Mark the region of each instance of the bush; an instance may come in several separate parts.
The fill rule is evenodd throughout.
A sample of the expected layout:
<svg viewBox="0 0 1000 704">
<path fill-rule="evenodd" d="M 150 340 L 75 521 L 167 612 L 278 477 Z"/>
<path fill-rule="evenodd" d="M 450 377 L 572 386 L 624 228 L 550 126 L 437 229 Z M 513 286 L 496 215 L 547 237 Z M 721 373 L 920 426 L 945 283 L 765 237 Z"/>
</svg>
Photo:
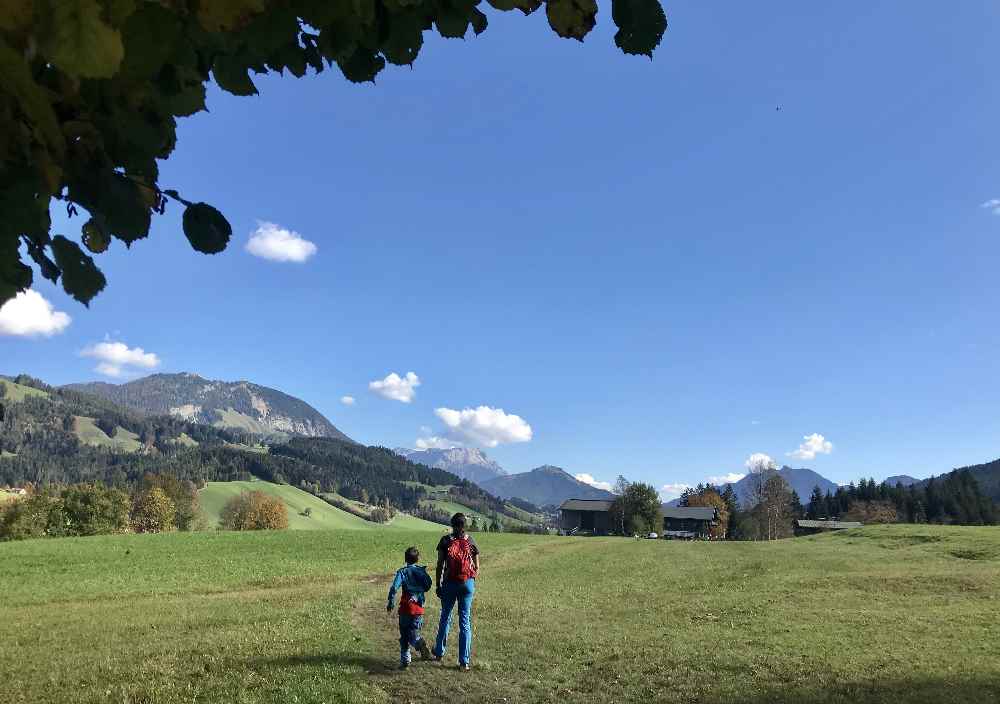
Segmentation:
<svg viewBox="0 0 1000 704">
<path fill-rule="evenodd" d="M 176 507 L 174 503 L 162 488 L 155 487 L 137 496 L 133 508 L 131 519 L 132 528 L 137 533 L 151 533 L 171 531 L 175 528 Z"/>
<path fill-rule="evenodd" d="M 222 512 L 220 523 L 221 527 L 231 530 L 255 530 L 288 529 L 288 518 L 286 505 L 278 498 L 270 496 L 260 491 L 244 491 L 238 496 L 232 497 L 226 504 Z"/>
<path fill-rule="evenodd" d="M 30 494 L 24 498 L 14 500 L 0 507 L 0 541 L 66 535 L 66 519 L 61 498 L 57 492 L 46 491 Z"/>
<path fill-rule="evenodd" d="M 110 488 L 96 484 L 79 484 L 68 487 L 62 492 L 62 504 L 66 519 L 66 535 L 82 536 L 128 532 L 129 524 L 130 500 L 127 493 L 119 489 Z"/>
</svg>

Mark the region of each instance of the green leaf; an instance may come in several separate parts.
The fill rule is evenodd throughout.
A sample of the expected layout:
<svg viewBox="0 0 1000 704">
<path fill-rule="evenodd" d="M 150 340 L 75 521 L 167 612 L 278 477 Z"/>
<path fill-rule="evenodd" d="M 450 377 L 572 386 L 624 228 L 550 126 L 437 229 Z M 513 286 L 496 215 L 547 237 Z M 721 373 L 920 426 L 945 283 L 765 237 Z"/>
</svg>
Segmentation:
<svg viewBox="0 0 1000 704">
<path fill-rule="evenodd" d="M 582 40 L 596 24 L 596 17 L 598 9 L 596 0 L 547 0 L 546 5 L 546 13 L 551 27 L 561 37 Z"/>
<path fill-rule="evenodd" d="M 42 39 L 42 53 L 54 64 L 67 74 L 87 78 L 110 78 L 117 72 L 124 56 L 124 48 L 120 32 L 106 24 L 101 17 L 101 8 L 96 0 L 56 0 L 50 4 L 50 30 Z"/>
<path fill-rule="evenodd" d="M 159 71 L 172 55 L 180 37 L 181 27 L 176 14 L 155 3 L 144 3 L 143 7 L 129 17 L 122 30 L 125 53 L 121 69 L 122 75 L 141 80 L 147 81 Z"/>
<path fill-rule="evenodd" d="M 488 20 L 487 16 L 476 8 L 472 8 L 471 21 L 475 34 L 478 35 L 485 31 L 488 25 Z"/>
<path fill-rule="evenodd" d="M 216 82 L 222 89 L 239 96 L 257 95 L 258 91 L 249 76 L 247 66 L 236 58 L 232 56 L 224 56 L 220 55 L 215 58 L 212 69 Z"/>
<path fill-rule="evenodd" d="M 228 32 L 242 27 L 249 23 L 255 15 L 263 11 L 264 7 L 264 0 L 201 0 L 199 4 L 198 19 L 203 28 L 209 32 Z"/>
<path fill-rule="evenodd" d="M 437 15 L 435 19 L 435 24 L 440 35 L 446 38 L 464 38 L 469 25 L 469 18 L 461 11 L 449 5 L 445 5 L 440 7 Z"/>
<path fill-rule="evenodd" d="M 385 37 L 380 47 L 383 54 L 388 61 L 397 65 L 411 65 L 416 58 L 423 44 L 423 32 L 428 26 L 428 21 L 420 11 L 406 10 L 392 15 L 386 20 L 388 25 Z"/>
<path fill-rule="evenodd" d="M 215 254 L 223 251 L 226 247 L 232 234 L 232 228 L 223 215 L 215 208 L 205 203 L 194 203 L 186 208 L 183 215 L 183 230 L 191 245 L 197 251 L 208 254 Z"/>
<path fill-rule="evenodd" d="M 82 227 L 82 239 L 84 244 L 91 252 L 99 254 L 104 252 L 108 249 L 110 242 L 110 237 L 101 218 L 97 218 L 91 217 Z"/>
<path fill-rule="evenodd" d="M 4 42 L 0 40 L 0 71 L 4 92 L 12 95 L 39 142 L 46 144 L 53 155 L 61 155 L 66 147 L 58 119 L 53 109 L 50 95 L 34 81 L 27 63 L 18 53 Z"/>
<path fill-rule="evenodd" d="M 516 9 L 521 10 L 524 15 L 529 15 L 541 6 L 543 0 L 488 0 L 490 5 L 496 9 L 503 11 L 508 11 Z"/>
<path fill-rule="evenodd" d="M 368 82 L 373 82 L 375 77 L 385 67 L 385 61 L 383 57 L 372 51 L 359 47 L 346 58 L 336 60 L 345 78 L 355 83 Z"/>
<path fill-rule="evenodd" d="M 667 28 L 667 19 L 659 0 L 612 0 L 612 12 L 613 20 L 619 29 L 615 36 L 615 43 L 626 54 L 652 56 L 653 51 L 660 43 Z"/>
<path fill-rule="evenodd" d="M 0 233 L 0 306 L 15 296 L 19 292 L 28 289 L 33 281 L 33 274 L 32 269 L 21 262 L 18 247 L 18 237 Z"/>
<path fill-rule="evenodd" d="M 75 299 L 86 305 L 106 286 L 106 280 L 104 276 L 94 263 L 92 258 L 84 253 L 77 244 L 58 234 L 52 241 L 52 249 L 55 257 L 56 263 L 62 271 L 62 282 L 64 290 Z"/>
</svg>

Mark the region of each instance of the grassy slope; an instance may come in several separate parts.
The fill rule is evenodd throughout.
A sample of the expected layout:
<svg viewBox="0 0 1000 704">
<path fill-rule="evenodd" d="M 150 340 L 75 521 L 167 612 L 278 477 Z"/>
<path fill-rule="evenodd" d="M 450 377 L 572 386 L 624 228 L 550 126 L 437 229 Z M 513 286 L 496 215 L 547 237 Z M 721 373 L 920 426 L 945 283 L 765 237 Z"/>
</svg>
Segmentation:
<svg viewBox="0 0 1000 704">
<path fill-rule="evenodd" d="M 75 416 L 75 433 L 81 443 L 94 446 L 100 446 L 128 452 L 135 452 L 142 448 L 138 435 L 123 428 L 117 426 L 113 436 L 109 436 L 95 424 L 94 419 L 82 416 Z"/>
<path fill-rule="evenodd" d="M 794 704 L 956 701 L 975 704 L 1000 701 L 1000 623 L 995 617 L 1000 591 L 1000 529 L 898 526 L 772 543 L 700 543 L 498 535 L 478 535 L 485 567 L 477 589 L 475 670 L 466 676 L 455 672 L 453 648 L 443 664 L 417 663 L 406 673 L 394 672 L 396 628 L 383 608 L 386 583 L 409 541 L 431 550 L 427 534 L 386 531 L 218 533 L 123 536 L 0 544 L 0 590 L 5 596 L 0 635 L 0 702 L 204 701 L 277 702 L 415 702 L 466 701 L 501 702 L 770 702 Z M 433 636 L 437 609 L 432 597 L 424 633 Z"/>
<path fill-rule="evenodd" d="M 14 402 L 18 402 L 22 401 L 28 396 L 48 397 L 48 393 L 39 389 L 18 384 L 4 379 L 0 379 L 0 386 L 4 386 L 6 393 L 2 398 Z"/>
<path fill-rule="evenodd" d="M 303 490 L 287 485 L 279 485 L 261 481 L 244 482 L 210 482 L 199 494 L 199 501 L 210 525 L 217 526 L 223 508 L 227 500 L 245 490 L 258 490 L 280 498 L 288 508 L 289 528 L 299 530 L 376 530 L 382 527 L 334 507 Z M 412 530 L 444 530 L 441 526 L 409 516 L 400 515 L 384 528 L 396 528 Z M 300 515 L 306 507 L 313 509 L 311 515 L 307 517 Z"/>
</svg>

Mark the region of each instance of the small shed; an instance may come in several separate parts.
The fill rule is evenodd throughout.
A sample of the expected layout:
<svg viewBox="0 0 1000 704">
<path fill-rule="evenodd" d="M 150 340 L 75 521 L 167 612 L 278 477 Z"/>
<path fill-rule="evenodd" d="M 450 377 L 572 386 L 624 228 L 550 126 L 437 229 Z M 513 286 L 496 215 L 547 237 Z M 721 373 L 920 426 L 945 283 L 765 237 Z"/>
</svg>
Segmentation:
<svg viewBox="0 0 1000 704">
<path fill-rule="evenodd" d="M 796 521 L 795 532 L 796 535 L 808 535 L 830 531 L 841 530 L 862 527 L 863 523 L 855 521 L 845 521 L 821 519 L 800 519 Z"/>
<path fill-rule="evenodd" d="M 711 526 L 716 524 L 718 517 L 716 507 L 697 507 L 665 506 L 660 510 L 663 517 L 663 536 L 669 538 L 683 538 L 690 539 L 707 537 Z"/>
<path fill-rule="evenodd" d="M 574 499 L 568 499 L 560 505 L 560 528 L 569 533 L 589 533 L 595 535 L 606 535 L 610 533 L 610 516 L 609 512 L 612 504 L 612 500 Z"/>
</svg>

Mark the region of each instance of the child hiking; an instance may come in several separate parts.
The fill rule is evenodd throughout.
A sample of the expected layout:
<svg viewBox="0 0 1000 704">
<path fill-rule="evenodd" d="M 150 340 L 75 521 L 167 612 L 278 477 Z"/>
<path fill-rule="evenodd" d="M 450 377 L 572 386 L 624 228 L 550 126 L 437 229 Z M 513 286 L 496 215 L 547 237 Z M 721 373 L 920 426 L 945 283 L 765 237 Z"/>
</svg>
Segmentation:
<svg viewBox="0 0 1000 704">
<path fill-rule="evenodd" d="M 397 571 L 388 593 L 387 612 L 391 613 L 394 607 L 397 589 L 403 588 L 398 609 L 400 656 L 400 669 L 406 669 L 411 661 L 410 646 L 418 649 L 423 659 L 430 659 L 431 655 L 425 641 L 420 633 L 424 611 L 423 606 L 425 593 L 433 584 L 425 566 L 417 565 L 420 553 L 416 547 L 409 547 L 404 554 L 406 565 Z"/>
<path fill-rule="evenodd" d="M 479 569 L 479 549 L 472 537 L 465 533 L 466 518 L 464 514 L 458 513 L 451 518 L 452 533 L 442 537 L 437 547 L 436 592 L 441 601 L 441 614 L 435 647 L 433 653 L 436 660 L 441 660 L 445 653 L 447 639 L 450 628 L 452 611 L 457 602 L 459 619 L 459 637 L 458 660 L 461 671 L 469 671 L 471 666 L 472 631 L 471 622 L 471 611 L 475 588 L 475 582 Z"/>
</svg>

